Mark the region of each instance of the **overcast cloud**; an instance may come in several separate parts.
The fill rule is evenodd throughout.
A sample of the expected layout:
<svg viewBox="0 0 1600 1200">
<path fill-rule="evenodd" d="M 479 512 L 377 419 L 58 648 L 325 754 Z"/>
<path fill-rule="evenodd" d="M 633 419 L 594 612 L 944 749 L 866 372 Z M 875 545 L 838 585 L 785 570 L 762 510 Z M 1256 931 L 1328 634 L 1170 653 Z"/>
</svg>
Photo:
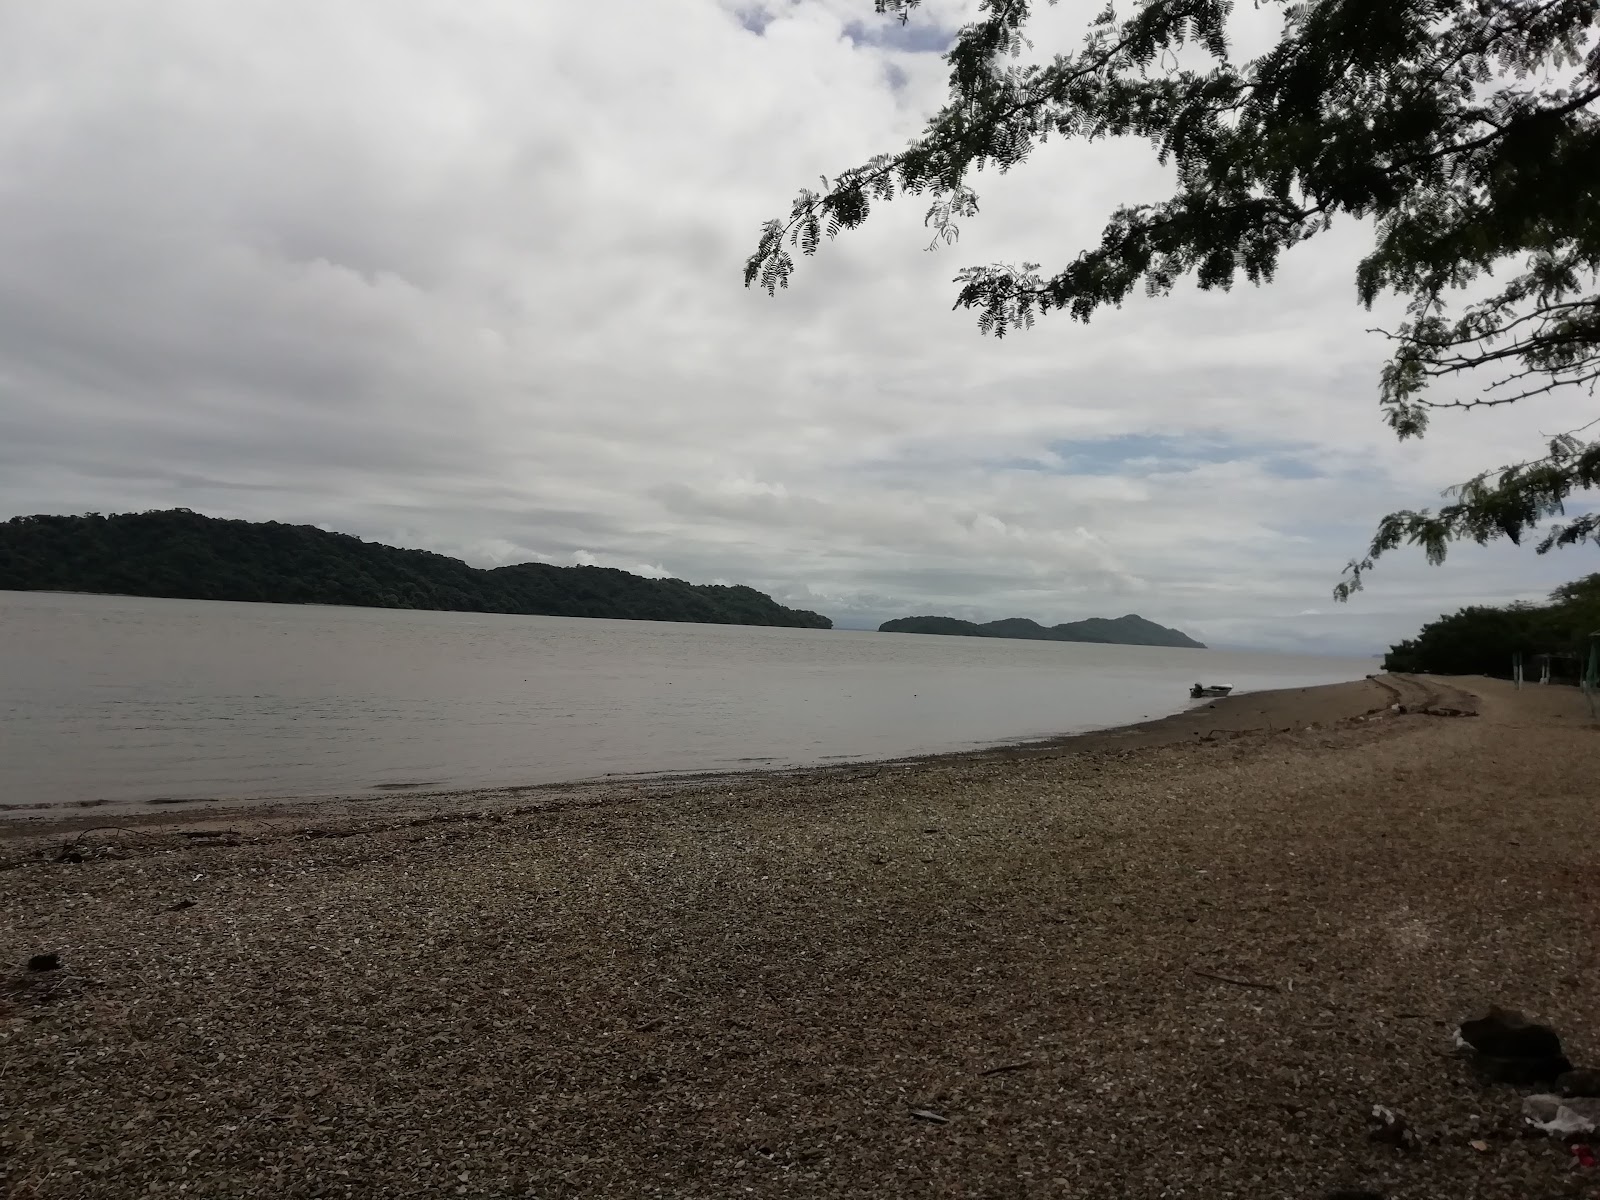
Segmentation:
<svg viewBox="0 0 1600 1200">
<path fill-rule="evenodd" d="M 1378 420 L 1374 390 L 1384 347 L 1354 300 L 1353 266 L 1366 237 L 1353 223 L 1291 256 L 1273 288 L 1135 301 L 1086 327 L 1058 319 L 997 343 L 950 307 L 958 267 L 994 260 L 1061 262 L 1092 239 L 1117 201 L 1161 197 L 1167 178 L 1143 145 L 1049 146 L 1015 175 L 978 180 L 984 207 L 955 248 L 928 253 L 917 200 L 894 205 L 808 262 L 775 301 L 739 285 L 761 221 L 786 209 L 794 189 L 908 139 L 945 93 L 940 49 L 973 6 L 936 0 L 904 31 L 874 16 L 870 0 L 618 0 L 601 6 L 537 0 L 162 0 L 52 0 L 0 7 L 0 501 L 8 514 L 187 507 L 214 515 L 305 522 L 492 565 L 535 558 L 747 583 L 855 626 L 913 612 L 1063 620 L 1136 611 L 1215 643 L 1370 652 L 1458 604 L 1532 597 L 1597 565 L 1587 549 L 1542 558 L 1508 547 L 1457 551 L 1443 570 L 1397 556 L 1348 608 L 1327 599 L 1340 567 L 1390 508 L 1433 502 L 1438 490 L 1587 418 L 1577 395 L 1439 423 L 1427 441 L 1399 446 Z M 1040 51 L 1066 46 L 1095 4 L 1067 2 L 1040 20 Z M 1243 6 L 1243 41 L 1270 36 L 1269 18 Z"/>
</svg>

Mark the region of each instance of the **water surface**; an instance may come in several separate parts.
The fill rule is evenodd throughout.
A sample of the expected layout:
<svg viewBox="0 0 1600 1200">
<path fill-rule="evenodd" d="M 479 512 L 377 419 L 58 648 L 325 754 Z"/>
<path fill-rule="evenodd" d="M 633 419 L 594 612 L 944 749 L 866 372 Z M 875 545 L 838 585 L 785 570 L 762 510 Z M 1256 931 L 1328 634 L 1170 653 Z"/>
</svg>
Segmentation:
<svg viewBox="0 0 1600 1200">
<path fill-rule="evenodd" d="M 1193 680 L 1231 683 L 1238 691 L 1354 680 L 1374 669 L 1369 660 L 932 636 L 0 591 L 0 804 L 12 806 L 286 797 L 546 783 L 605 775 L 805 765 L 952 750 L 1122 724 L 1180 710 Z"/>
</svg>

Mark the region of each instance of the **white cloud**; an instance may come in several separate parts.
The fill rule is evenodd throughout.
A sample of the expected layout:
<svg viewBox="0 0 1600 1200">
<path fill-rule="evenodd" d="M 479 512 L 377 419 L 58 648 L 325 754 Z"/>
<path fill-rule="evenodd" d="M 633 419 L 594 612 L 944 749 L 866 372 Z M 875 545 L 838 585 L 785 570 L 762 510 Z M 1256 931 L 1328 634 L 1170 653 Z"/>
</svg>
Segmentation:
<svg viewBox="0 0 1600 1200">
<path fill-rule="evenodd" d="M 1574 397 L 1444 423 L 1426 442 L 1397 445 L 1377 420 L 1373 390 L 1383 347 L 1354 301 L 1352 269 L 1366 234 L 1354 222 L 1289 257 L 1274 288 L 1135 301 L 1083 328 L 1057 319 L 1003 343 L 979 338 L 969 314 L 949 312 L 952 273 L 971 261 L 1068 258 L 1120 200 L 1160 196 L 1169 179 L 1141 145 L 1047 146 L 1023 170 L 979 181 L 984 206 L 956 248 L 925 254 L 920 203 L 897 203 L 823 251 L 775 301 L 738 286 L 757 228 L 802 185 L 906 140 L 943 97 L 944 64 L 877 33 L 868 0 L 622 0 L 605 8 L 508 0 L 360 0 L 333 6 L 302 0 L 172 0 L 157 10 L 102 0 L 0 8 L 0 504 L 11 512 L 125 510 L 179 504 L 220 515 L 306 521 L 493 564 L 522 560 L 587 561 L 698 580 L 738 580 L 857 624 L 916 610 L 1060 620 L 1132 609 L 1214 640 L 1276 645 L 1375 646 L 1460 603 L 1535 594 L 1591 565 L 1576 552 L 1542 561 L 1506 547 L 1460 553 L 1440 572 L 1397 560 L 1354 607 L 1325 606 L 1329 584 L 1379 516 L 1529 446 L 1531 432 L 1581 423 Z M 921 10 L 918 38 L 958 23 L 971 4 L 942 0 Z M 1053 50 L 1084 12 L 1042 9 L 1039 52 Z M 1276 18 L 1240 10 L 1245 42 L 1262 42 Z M 1116 449 L 1127 438 L 1160 439 L 1142 455 Z"/>
</svg>

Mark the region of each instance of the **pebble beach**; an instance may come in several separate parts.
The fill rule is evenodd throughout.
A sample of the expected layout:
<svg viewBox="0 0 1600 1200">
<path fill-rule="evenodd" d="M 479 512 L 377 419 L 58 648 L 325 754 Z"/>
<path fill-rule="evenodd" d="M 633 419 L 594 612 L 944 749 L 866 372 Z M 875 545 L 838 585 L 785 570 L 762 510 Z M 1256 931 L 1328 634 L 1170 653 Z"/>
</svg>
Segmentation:
<svg viewBox="0 0 1600 1200">
<path fill-rule="evenodd" d="M 1332 687 L 1238 696 L 1145 726 L 987 752 L 795 772 L 650 780 L 223 812 L 59 813 L 0 826 L 0 1181 L 12 1197 L 1166 1197 L 1315 1200 L 1332 1195 L 1512 1200 L 1600 1195 L 1600 1179 L 1559 1141 L 1527 1130 L 1519 1088 L 1477 1080 L 1450 1041 L 1456 1024 L 1501 1003 L 1552 1025 L 1579 1066 L 1600 1065 L 1600 731 L 1575 689 L 1385 676 Z M 1404 1115 L 1414 1146 L 1370 1138 L 1375 1104 Z M 37 954 L 58 954 L 59 967 L 29 971 Z"/>
</svg>

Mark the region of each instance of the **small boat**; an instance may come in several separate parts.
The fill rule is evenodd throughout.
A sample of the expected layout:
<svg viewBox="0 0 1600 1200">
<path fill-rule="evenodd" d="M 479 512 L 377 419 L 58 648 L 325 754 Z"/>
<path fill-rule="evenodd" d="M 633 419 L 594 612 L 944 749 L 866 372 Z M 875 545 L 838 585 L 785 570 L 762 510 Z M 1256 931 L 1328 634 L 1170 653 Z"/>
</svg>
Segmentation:
<svg viewBox="0 0 1600 1200">
<path fill-rule="evenodd" d="M 1193 686 L 1189 692 L 1192 699 L 1226 697 L 1231 691 L 1231 685 L 1203 685 L 1197 682 Z"/>
</svg>

